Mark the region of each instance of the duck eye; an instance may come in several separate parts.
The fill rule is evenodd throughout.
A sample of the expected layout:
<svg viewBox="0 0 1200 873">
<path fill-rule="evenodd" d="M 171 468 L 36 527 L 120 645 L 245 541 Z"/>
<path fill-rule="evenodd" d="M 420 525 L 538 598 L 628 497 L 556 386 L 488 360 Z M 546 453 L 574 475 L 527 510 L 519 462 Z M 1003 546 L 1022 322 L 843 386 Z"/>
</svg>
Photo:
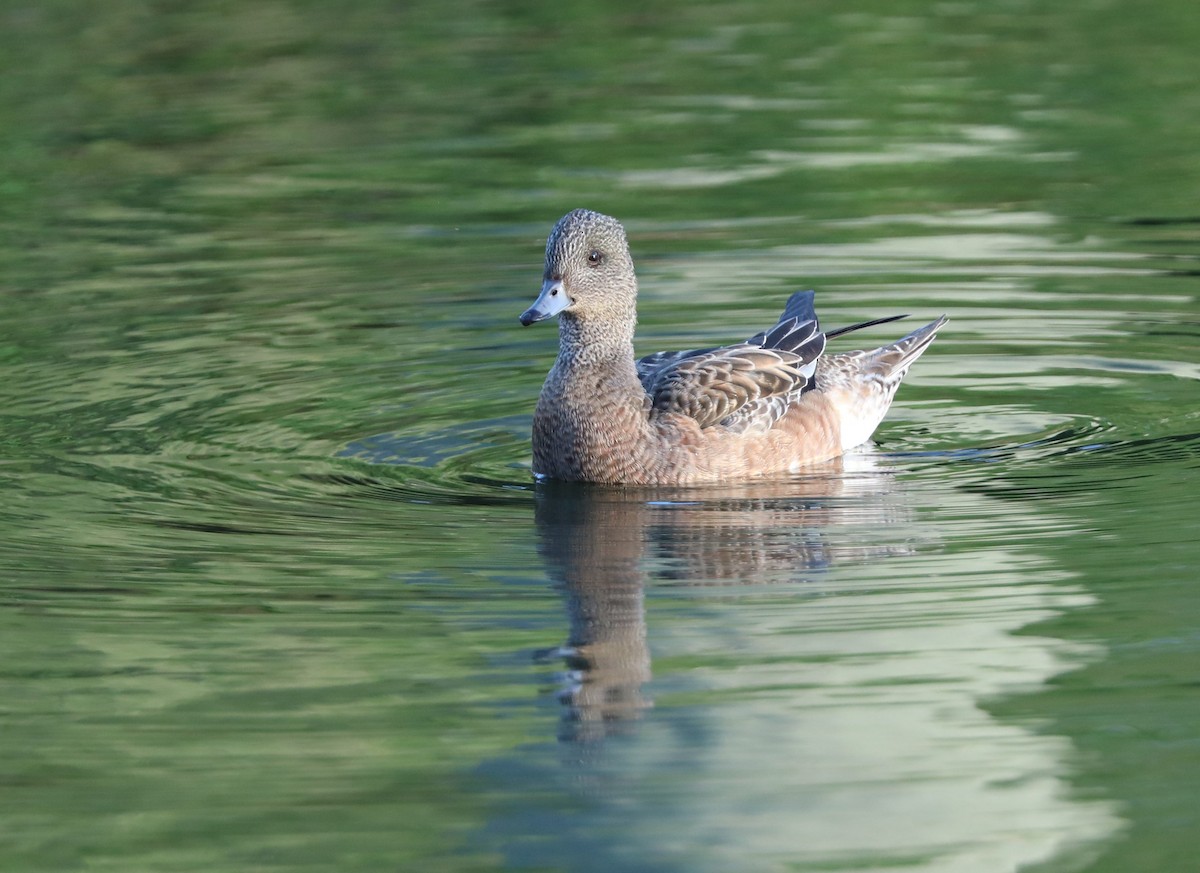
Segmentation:
<svg viewBox="0 0 1200 873">
<path fill-rule="evenodd" d="M 592 250 L 588 256 L 588 261 L 591 266 L 597 266 L 603 261 L 603 254 L 597 250 Z"/>
</svg>

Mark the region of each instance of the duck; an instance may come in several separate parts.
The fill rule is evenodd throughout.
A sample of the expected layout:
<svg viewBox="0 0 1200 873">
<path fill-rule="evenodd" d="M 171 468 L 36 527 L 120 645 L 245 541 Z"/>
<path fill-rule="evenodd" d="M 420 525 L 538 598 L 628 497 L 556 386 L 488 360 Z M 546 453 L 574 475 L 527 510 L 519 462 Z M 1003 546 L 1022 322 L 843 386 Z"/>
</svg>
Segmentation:
<svg viewBox="0 0 1200 873">
<path fill-rule="evenodd" d="M 906 317 L 888 316 L 826 332 L 820 328 L 811 289 L 792 294 L 775 325 L 733 345 L 656 353 L 638 359 L 634 351 L 638 284 L 625 229 L 616 218 L 586 209 L 576 209 L 561 217 L 547 238 L 541 292 L 519 320 L 525 326 L 558 317 L 558 352 L 538 397 L 532 424 L 532 468 L 535 478 L 614 485 L 674 486 L 791 476 L 810 466 L 839 456 L 867 442 L 883 419 L 906 372 L 928 348 L 947 319 L 944 315 L 891 344 L 869 350 L 825 354 L 827 339 Z"/>
</svg>

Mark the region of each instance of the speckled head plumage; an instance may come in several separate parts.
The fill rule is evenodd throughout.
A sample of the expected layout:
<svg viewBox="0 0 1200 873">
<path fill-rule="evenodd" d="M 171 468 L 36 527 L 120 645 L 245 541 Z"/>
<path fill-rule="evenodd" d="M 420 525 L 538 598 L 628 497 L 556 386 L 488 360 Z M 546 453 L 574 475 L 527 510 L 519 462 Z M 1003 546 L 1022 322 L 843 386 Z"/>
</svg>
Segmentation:
<svg viewBox="0 0 1200 873">
<path fill-rule="evenodd" d="M 547 278 L 552 269 L 565 267 L 586 255 L 594 248 L 607 255 L 623 251 L 629 252 L 624 228 L 616 218 L 586 209 L 576 209 L 563 216 L 555 225 L 547 239 L 546 254 Z"/>
<path fill-rule="evenodd" d="M 527 325 L 561 313 L 570 319 L 586 319 L 592 317 L 635 319 L 637 284 L 624 228 L 615 218 L 586 209 L 576 209 L 562 217 L 556 224 L 547 239 L 542 291 L 535 304 L 522 314 L 521 321 Z"/>
</svg>

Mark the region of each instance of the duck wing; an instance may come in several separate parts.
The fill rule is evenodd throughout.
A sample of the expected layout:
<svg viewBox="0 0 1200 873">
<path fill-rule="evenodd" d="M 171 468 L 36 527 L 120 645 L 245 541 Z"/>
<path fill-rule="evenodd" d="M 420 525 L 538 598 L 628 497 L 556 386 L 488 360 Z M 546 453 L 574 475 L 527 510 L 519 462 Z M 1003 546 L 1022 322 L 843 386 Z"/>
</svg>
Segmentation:
<svg viewBox="0 0 1200 873">
<path fill-rule="evenodd" d="M 818 356 L 823 352 L 826 342 L 812 307 L 812 291 L 794 293 L 777 325 L 741 343 L 722 347 L 676 352 L 661 352 L 639 360 L 638 375 L 650 399 L 654 414 L 679 413 L 695 419 L 702 428 L 720 425 L 739 433 L 767 431 L 813 378 Z"/>
</svg>

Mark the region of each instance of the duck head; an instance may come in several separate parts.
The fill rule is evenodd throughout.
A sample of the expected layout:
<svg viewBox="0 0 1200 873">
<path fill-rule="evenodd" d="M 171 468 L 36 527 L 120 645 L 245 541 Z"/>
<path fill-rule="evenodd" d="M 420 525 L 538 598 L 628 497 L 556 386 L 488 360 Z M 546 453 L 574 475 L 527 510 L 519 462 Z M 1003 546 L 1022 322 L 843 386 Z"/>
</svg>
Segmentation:
<svg viewBox="0 0 1200 873">
<path fill-rule="evenodd" d="M 606 318 L 636 318 L 635 312 L 637 285 L 624 228 L 615 218 L 585 209 L 576 209 L 559 220 L 547 239 L 542 289 L 534 304 L 521 314 L 520 321 L 526 326 L 561 314 L 572 319 Z"/>
</svg>

